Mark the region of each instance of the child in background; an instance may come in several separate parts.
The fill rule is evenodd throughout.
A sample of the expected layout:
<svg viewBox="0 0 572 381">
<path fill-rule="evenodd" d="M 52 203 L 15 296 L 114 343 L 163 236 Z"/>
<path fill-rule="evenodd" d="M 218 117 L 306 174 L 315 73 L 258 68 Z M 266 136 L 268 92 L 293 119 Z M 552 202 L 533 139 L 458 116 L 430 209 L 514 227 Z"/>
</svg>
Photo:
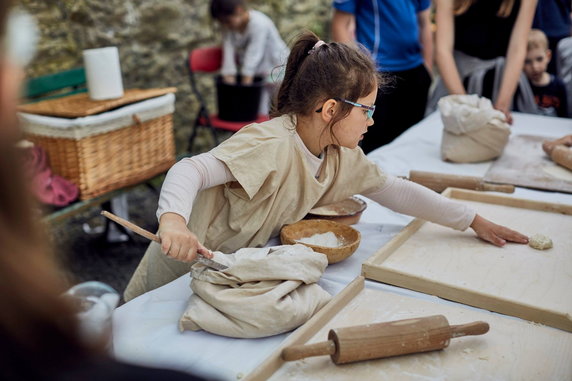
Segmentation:
<svg viewBox="0 0 572 381">
<path fill-rule="evenodd" d="M 242 85 L 252 85 L 255 75 L 265 78 L 265 81 L 274 68 L 285 63 L 289 52 L 286 45 L 280 36 L 272 20 L 264 14 L 258 11 L 248 9 L 244 0 L 212 0 L 210 9 L 212 18 L 219 21 L 223 27 L 223 59 L 221 71 L 223 81 L 228 84 L 236 84 L 239 77 Z M 268 93 L 262 96 L 260 114 L 267 114 L 269 99 Z M 266 92 L 271 91 L 270 87 Z"/>
<path fill-rule="evenodd" d="M 558 78 L 547 72 L 547 68 L 552 56 L 551 50 L 548 47 L 548 40 L 545 34 L 540 30 L 536 29 L 532 29 L 529 34 L 526 56 L 524 66 L 524 71 L 529 81 L 540 114 L 548 116 L 568 117 L 567 106 L 567 95 L 564 83 Z"/>
<path fill-rule="evenodd" d="M 244 247 L 261 247 L 272 237 L 277 236 L 284 225 L 299 221 L 314 207 L 337 202 L 356 194 L 361 194 L 397 212 L 415 216 L 460 230 L 471 227 L 481 239 L 502 247 L 507 241 L 527 243 L 526 236 L 488 221 L 469 208 L 415 183 L 382 173 L 378 166 L 367 158 L 358 144 L 373 122 L 374 105 L 380 80 L 375 64 L 369 54 L 356 47 L 340 43 L 326 43 L 307 31 L 298 38 L 288 59 L 283 82 L 279 90 L 273 120 L 247 126 L 209 152 L 184 159 L 171 168 L 162 187 L 157 214 L 160 222 L 159 233 L 162 243 L 151 243 L 125 292 L 126 301 L 169 282 L 190 271 L 188 262 L 200 254 L 211 258 L 210 249 L 230 253 Z"/>
</svg>

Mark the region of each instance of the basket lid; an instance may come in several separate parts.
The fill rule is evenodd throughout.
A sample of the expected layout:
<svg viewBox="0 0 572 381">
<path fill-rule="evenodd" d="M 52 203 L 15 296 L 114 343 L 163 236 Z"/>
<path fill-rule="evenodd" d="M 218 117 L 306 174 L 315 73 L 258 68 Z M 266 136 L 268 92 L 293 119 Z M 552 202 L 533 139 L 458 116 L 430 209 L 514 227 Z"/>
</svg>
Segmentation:
<svg viewBox="0 0 572 381">
<path fill-rule="evenodd" d="M 125 105 L 156 97 L 177 91 L 176 87 L 167 87 L 169 88 L 147 89 L 132 89 L 126 90 L 121 98 L 105 100 L 91 100 L 88 93 L 76 94 L 59 98 L 42 101 L 36 103 L 20 105 L 18 107 L 18 111 L 33 114 L 69 118 L 83 117 L 100 113 Z"/>
</svg>

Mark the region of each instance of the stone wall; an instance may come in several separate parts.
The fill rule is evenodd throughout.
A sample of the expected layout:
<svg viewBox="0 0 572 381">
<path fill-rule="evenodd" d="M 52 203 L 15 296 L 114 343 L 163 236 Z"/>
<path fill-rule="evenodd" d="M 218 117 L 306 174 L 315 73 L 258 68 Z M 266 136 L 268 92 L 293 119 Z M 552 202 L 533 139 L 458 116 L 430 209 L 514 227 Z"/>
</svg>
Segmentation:
<svg viewBox="0 0 572 381">
<path fill-rule="evenodd" d="M 193 48 L 220 43 L 220 31 L 208 15 L 208 1 L 202 0 L 19 0 L 20 4 L 37 19 L 41 35 L 37 55 L 27 70 L 28 77 L 35 77 L 83 65 L 81 50 L 109 46 L 118 46 L 125 88 L 146 88 L 174 86 L 178 88 L 175 118 L 175 126 L 178 152 L 184 151 L 198 104 L 191 93 L 185 63 L 187 52 Z M 327 40 L 331 15 L 331 0 L 273 0 L 269 1 L 251 0 L 250 6 L 264 12 L 272 18 L 287 44 L 301 30 L 308 28 Z M 202 78 L 201 86 L 210 104 L 214 104 L 214 91 L 211 78 Z M 197 141 L 199 149 L 210 143 L 208 135 L 202 133 Z"/>
</svg>

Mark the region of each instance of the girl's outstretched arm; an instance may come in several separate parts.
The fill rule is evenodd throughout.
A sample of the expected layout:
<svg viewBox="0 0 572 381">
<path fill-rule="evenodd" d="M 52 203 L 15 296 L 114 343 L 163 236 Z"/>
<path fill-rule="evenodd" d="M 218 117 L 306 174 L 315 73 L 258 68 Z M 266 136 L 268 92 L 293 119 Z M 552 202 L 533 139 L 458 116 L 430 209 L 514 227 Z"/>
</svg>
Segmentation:
<svg viewBox="0 0 572 381">
<path fill-rule="evenodd" d="M 476 214 L 474 210 L 461 203 L 454 201 L 418 184 L 389 175 L 383 186 L 378 189 L 363 193 L 363 195 L 399 213 L 410 215 L 459 230 L 463 231 L 470 227 L 476 232 L 478 237 L 498 246 L 502 246 L 508 241 L 519 243 L 528 243 L 527 237 L 508 228 L 493 223 Z"/>
</svg>

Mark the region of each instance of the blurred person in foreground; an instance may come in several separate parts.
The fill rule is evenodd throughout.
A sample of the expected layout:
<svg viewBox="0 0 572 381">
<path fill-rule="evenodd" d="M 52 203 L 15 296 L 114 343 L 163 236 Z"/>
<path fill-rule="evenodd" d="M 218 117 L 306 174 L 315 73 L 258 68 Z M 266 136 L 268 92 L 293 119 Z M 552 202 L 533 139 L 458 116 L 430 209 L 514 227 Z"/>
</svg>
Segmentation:
<svg viewBox="0 0 572 381">
<path fill-rule="evenodd" d="M 31 55 L 34 25 L 30 18 L 26 20 L 12 10 L 10 1 L 0 0 L 0 260 L 0 357 L 0 380 L 7 380 L 157 380 L 161 379 L 180 380 L 197 379 L 189 375 L 170 371 L 146 368 L 124 364 L 111 359 L 103 349 L 104 343 L 85 343 L 79 335 L 79 325 L 72 307 L 60 296 L 66 287 L 56 267 L 53 255 L 46 246 L 47 238 L 39 223 L 39 217 L 33 213 L 34 204 L 24 178 L 24 172 L 15 144 L 20 135 L 16 121 L 16 110 L 23 73 L 22 67 Z M 18 18 L 25 23 L 14 24 Z"/>
</svg>

